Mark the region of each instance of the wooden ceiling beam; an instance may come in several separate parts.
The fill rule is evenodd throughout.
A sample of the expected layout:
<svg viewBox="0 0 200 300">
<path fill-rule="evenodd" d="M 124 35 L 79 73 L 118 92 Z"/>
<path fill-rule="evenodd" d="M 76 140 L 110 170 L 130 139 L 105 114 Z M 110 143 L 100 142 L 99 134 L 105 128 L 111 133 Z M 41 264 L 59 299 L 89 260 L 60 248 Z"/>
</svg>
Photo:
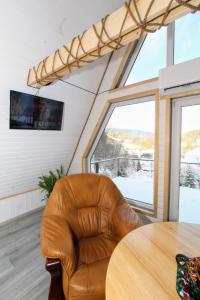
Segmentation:
<svg viewBox="0 0 200 300">
<path fill-rule="evenodd" d="M 37 65 L 31 68 L 28 75 L 27 84 L 29 86 L 40 88 L 42 86 L 48 84 L 70 72 L 75 68 L 80 67 L 87 63 L 91 62 L 106 54 L 127 44 L 139 38 L 141 34 L 141 28 L 138 24 L 141 17 L 142 22 L 146 18 L 146 23 L 149 27 L 149 23 L 162 23 L 166 10 L 170 7 L 169 14 L 166 16 L 164 24 L 166 25 L 183 15 L 192 11 L 191 7 L 179 4 L 177 0 L 155 0 L 147 16 L 148 7 L 152 4 L 152 0 L 137 0 L 136 2 L 140 17 L 139 15 L 138 17 L 134 3 L 134 1 L 130 1 L 128 10 L 126 4 L 84 32 L 43 60 Z M 200 5 L 200 0 L 184 1 L 196 7 Z M 148 29 L 156 29 L 160 26 L 152 25 Z"/>
</svg>

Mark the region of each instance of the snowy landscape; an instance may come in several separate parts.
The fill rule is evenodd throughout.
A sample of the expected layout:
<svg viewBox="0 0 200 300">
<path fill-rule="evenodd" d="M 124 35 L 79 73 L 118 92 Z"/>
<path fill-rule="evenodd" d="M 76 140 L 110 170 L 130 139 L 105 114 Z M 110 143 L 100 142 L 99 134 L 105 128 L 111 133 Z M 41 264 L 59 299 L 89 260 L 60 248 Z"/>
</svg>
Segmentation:
<svg viewBox="0 0 200 300">
<path fill-rule="evenodd" d="M 106 128 L 97 146 L 91 161 L 91 171 L 104 174 L 111 177 L 122 193 L 125 197 L 131 199 L 153 205 L 154 175 L 154 136 L 152 132 L 113 128 Z M 188 222 L 199 223 L 200 217 L 200 130 L 193 130 L 182 133 L 180 172 L 179 215 L 179 221 Z"/>
<path fill-rule="evenodd" d="M 125 178 L 119 177 L 113 178 L 113 180 L 120 190 L 125 197 L 136 200 L 141 199 L 146 203 L 153 204 L 153 179 L 143 176 L 137 176 L 132 178 Z M 179 212 L 179 221 L 186 222 L 199 223 L 200 213 L 200 189 L 185 187 L 181 186 L 180 189 Z"/>
<path fill-rule="evenodd" d="M 125 197 L 131 199 L 152 205 L 153 205 L 153 191 L 154 187 L 153 183 L 154 175 L 154 137 L 152 133 L 143 131 L 119 129 L 110 128 L 110 129 L 105 130 L 94 153 L 91 164 L 91 171 L 101 173 L 111 177 Z"/>
<path fill-rule="evenodd" d="M 200 189 L 199 189 L 184 187 L 181 186 L 180 189 L 179 208 L 179 221 L 184 222 L 186 222 L 199 223 L 200 217 Z"/>
<path fill-rule="evenodd" d="M 137 176 L 132 176 L 127 178 L 119 177 L 117 177 L 113 178 L 113 180 L 120 190 L 124 196 L 125 197 L 129 199 L 133 199 L 139 201 L 141 201 L 148 204 L 153 204 L 153 178 L 140 174 L 135 175 Z"/>
</svg>

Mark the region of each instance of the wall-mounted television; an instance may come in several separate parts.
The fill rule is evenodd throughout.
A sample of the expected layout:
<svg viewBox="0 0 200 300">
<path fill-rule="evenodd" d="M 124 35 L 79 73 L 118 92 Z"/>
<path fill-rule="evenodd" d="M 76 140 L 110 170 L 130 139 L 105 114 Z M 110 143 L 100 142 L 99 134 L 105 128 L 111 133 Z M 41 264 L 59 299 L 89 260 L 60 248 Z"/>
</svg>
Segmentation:
<svg viewBox="0 0 200 300">
<path fill-rule="evenodd" d="M 32 95 L 11 90 L 10 93 L 10 129 L 20 129 L 43 130 L 61 130 L 62 122 L 63 111 L 63 107 L 64 103 L 62 102 L 49 99 L 38 96 Z"/>
</svg>

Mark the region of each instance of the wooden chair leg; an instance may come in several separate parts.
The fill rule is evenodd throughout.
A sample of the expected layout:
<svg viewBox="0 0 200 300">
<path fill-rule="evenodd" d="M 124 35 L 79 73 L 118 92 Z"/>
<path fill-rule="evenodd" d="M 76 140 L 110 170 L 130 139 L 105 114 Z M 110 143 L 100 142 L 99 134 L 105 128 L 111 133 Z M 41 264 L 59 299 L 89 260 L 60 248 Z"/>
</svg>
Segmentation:
<svg viewBox="0 0 200 300">
<path fill-rule="evenodd" d="M 61 263 L 59 259 L 53 259 L 47 258 L 46 263 L 46 270 L 50 273 L 51 277 L 51 281 L 48 300 L 66 300 L 64 294 L 62 284 L 62 267 Z"/>
</svg>

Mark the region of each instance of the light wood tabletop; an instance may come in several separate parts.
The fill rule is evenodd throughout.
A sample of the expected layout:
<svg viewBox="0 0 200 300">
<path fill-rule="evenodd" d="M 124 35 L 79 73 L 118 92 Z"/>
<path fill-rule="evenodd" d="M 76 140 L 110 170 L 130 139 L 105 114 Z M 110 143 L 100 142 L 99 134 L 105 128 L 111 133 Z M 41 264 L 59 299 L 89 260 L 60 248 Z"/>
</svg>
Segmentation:
<svg viewBox="0 0 200 300">
<path fill-rule="evenodd" d="M 176 280 L 177 266 L 175 258 L 176 254 L 181 253 L 189 257 L 200 256 L 200 225 L 195 224 L 171 222 L 157 223 L 143 226 L 131 232 L 121 240 L 113 252 L 108 268 L 106 282 L 106 300 L 159 300 L 180 299 L 176 291 Z"/>
</svg>

